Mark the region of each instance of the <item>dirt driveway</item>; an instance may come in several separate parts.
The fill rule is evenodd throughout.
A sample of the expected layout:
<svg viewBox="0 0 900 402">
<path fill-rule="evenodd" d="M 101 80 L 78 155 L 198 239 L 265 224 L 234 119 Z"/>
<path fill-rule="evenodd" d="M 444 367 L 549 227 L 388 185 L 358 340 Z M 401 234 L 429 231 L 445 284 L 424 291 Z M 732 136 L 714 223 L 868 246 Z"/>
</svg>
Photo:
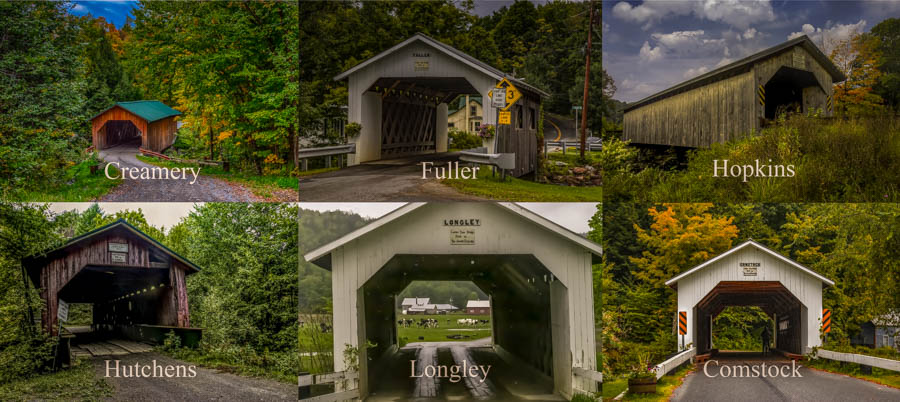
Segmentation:
<svg viewBox="0 0 900 402">
<path fill-rule="evenodd" d="M 234 202 L 256 202 L 265 200 L 253 194 L 249 189 L 237 184 L 233 184 L 223 180 L 203 175 L 201 169 L 201 174 L 193 185 L 189 183 L 194 179 L 189 175 L 189 180 L 123 180 L 121 184 L 102 197 L 99 201 L 118 202 L 215 202 L 219 201 Z M 151 168 L 155 167 L 136 158 L 138 143 L 129 143 L 100 151 L 100 158 L 109 163 L 118 162 L 121 167 Z M 106 168 L 106 163 L 101 163 L 101 169 Z"/>
<path fill-rule="evenodd" d="M 120 367 L 126 365 L 152 365 L 155 359 L 157 365 L 183 365 L 188 366 L 192 364 L 152 352 L 102 358 L 95 358 L 91 360 L 96 373 L 113 387 L 113 396 L 106 400 L 151 401 L 263 401 L 296 400 L 298 396 L 296 384 L 283 383 L 265 379 L 251 378 L 199 367 L 195 369 L 198 374 L 194 378 L 169 378 L 161 377 L 139 378 L 125 378 L 105 377 L 106 360 L 119 360 Z"/>
</svg>

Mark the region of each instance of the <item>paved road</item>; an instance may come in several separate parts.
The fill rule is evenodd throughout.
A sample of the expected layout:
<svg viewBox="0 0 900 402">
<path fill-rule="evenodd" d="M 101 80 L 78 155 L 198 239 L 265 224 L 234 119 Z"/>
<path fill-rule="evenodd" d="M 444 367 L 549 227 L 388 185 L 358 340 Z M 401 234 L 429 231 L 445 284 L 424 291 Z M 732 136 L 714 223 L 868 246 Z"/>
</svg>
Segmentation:
<svg viewBox="0 0 900 402">
<path fill-rule="evenodd" d="M 783 377 L 769 378 L 735 378 L 707 377 L 703 371 L 703 366 L 699 366 L 697 370 L 688 375 L 682 385 L 676 389 L 672 397 L 671 401 L 814 401 L 818 402 L 839 401 L 900 401 L 900 390 L 853 378 L 803 367 L 798 370 L 802 378 Z M 712 360 L 718 360 L 720 365 L 761 364 L 790 365 L 790 361 L 777 357 L 743 357 L 717 356 Z M 720 373 L 712 363 L 708 368 L 711 375 Z"/>
<path fill-rule="evenodd" d="M 513 367 L 499 358 L 490 347 L 490 337 L 478 340 L 466 342 L 422 342 L 410 343 L 387 361 L 382 363 L 376 368 L 378 375 L 374 389 L 367 401 L 372 402 L 460 400 L 490 400 L 513 401 L 519 400 L 540 401 L 563 401 L 561 397 L 553 394 L 553 384 L 519 367 Z M 455 383 L 446 378 L 412 377 L 410 361 L 416 361 L 416 376 L 421 375 L 425 365 L 462 365 L 464 361 L 467 366 L 476 365 L 491 366 L 486 377 L 480 374 L 476 377 L 462 378 Z"/>
<path fill-rule="evenodd" d="M 553 141 L 566 140 L 572 140 L 579 138 L 575 128 L 575 120 L 571 117 L 560 116 L 548 114 L 545 114 L 544 133 L 545 140 Z"/>
<path fill-rule="evenodd" d="M 100 201 L 127 202 L 155 202 L 159 201 L 180 202 L 213 202 L 220 201 L 243 202 L 265 201 L 245 187 L 201 174 L 194 184 L 189 184 L 194 178 L 189 174 L 189 180 L 123 180 L 121 184 L 102 197 Z M 136 158 L 139 142 L 116 146 L 100 151 L 100 158 L 109 163 L 118 162 L 123 167 L 151 168 L 155 167 Z M 106 164 L 102 163 L 101 169 L 105 168 Z"/>
<path fill-rule="evenodd" d="M 461 201 L 482 200 L 484 199 L 460 193 L 451 187 L 441 184 L 435 179 L 422 179 L 422 167 L 418 164 L 423 161 L 432 161 L 437 166 L 443 166 L 452 161 L 458 160 L 458 153 L 420 155 L 397 159 L 364 163 L 331 172 L 300 178 L 300 202 L 356 202 L 379 201 L 387 202 L 394 201 Z"/>
<path fill-rule="evenodd" d="M 97 374 L 111 384 L 114 390 L 113 396 L 107 399 L 118 401 L 261 401 L 297 401 L 297 384 L 282 383 L 270 380 L 245 377 L 203 368 L 196 368 L 197 376 L 192 378 L 167 378 L 163 377 L 141 378 L 105 378 L 106 358 L 95 358 L 91 360 Z M 154 359 L 158 365 L 191 365 L 191 364 L 152 352 L 119 356 L 112 360 L 120 360 L 120 366 L 129 364 L 152 365 Z"/>
</svg>

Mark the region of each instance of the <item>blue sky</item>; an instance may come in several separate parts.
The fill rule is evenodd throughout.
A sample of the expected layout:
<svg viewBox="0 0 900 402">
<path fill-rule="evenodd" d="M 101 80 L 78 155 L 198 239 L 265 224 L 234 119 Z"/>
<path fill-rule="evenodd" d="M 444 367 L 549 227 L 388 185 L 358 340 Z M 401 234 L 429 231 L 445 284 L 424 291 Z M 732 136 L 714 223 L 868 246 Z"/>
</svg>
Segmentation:
<svg viewBox="0 0 900 402">
<path fill-rule="evenodd" d="M 614 99 L 630 102 L 636 101 L 703 73 L 806 33 L 827 55 L 831 48 L 830 43 L 848 38 L 856 32 L 866 32 L 883 20 L 890 17 L 900 17 L 900 0 L 858 1 L 810 0 L 805 1 L 761 0 L 622 1 L 614 0 L 603 2 L 603 65 L 618 87 Z"/>
<path fill-rule="evenodd" d="M 85 15 L 89 13 L 96 17 L 100 16 L 104 17 L 107 21 L 113 23 L 116 27 L 121 28 L 125 22 L 127 16 L 133 17 L 131 10 L 139 5 L 136 0 L 105 0 L 103 1 L 73 1 L 73 6 L 70 10 L 71 14 L 79 16 Z"/>
</svg>

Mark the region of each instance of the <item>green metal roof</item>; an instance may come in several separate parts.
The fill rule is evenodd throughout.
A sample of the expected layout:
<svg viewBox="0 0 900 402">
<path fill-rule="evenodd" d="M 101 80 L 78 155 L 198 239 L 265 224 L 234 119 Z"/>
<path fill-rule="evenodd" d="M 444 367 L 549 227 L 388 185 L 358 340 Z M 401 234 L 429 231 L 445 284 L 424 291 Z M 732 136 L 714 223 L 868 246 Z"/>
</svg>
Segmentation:
<svg viewBox="0 0 900 402">
<path fill-rule="evenodd" d="M 92 117 L 91 120 L 111 109 L 118 106 L 140 117 L 149 123 L 169 117 L 173 116 L 182 115 L 180 112 L 156 100 L 143 100 L 139 101 L 117 102 L 114 105 Z"/>
</svg>

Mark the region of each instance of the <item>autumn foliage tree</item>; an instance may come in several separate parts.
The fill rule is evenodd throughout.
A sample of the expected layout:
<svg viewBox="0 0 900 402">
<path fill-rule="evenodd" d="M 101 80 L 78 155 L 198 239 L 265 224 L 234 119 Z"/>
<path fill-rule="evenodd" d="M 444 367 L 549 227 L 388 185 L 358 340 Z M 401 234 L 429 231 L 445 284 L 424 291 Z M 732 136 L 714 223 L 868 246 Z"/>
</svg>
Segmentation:
<svg viewBox="0 0 900 402">
<path fill-rule="evenodd" d="M 837 40 L 832 43 L 833 49 L 830 55 L 832 62 L 848 77 L 845 81 L 834 84 L 834 111 L 840 116 L 855 116 L 869 114 L 883 109 L 883 99 L 875 92 L 874 87 L 878 84 L 881 73 L 878 68 L 882 55 L 879 49 L 880 43 L 878 38 L 870 35 L 856 34 L 851 39 Z"/>
</svg>

